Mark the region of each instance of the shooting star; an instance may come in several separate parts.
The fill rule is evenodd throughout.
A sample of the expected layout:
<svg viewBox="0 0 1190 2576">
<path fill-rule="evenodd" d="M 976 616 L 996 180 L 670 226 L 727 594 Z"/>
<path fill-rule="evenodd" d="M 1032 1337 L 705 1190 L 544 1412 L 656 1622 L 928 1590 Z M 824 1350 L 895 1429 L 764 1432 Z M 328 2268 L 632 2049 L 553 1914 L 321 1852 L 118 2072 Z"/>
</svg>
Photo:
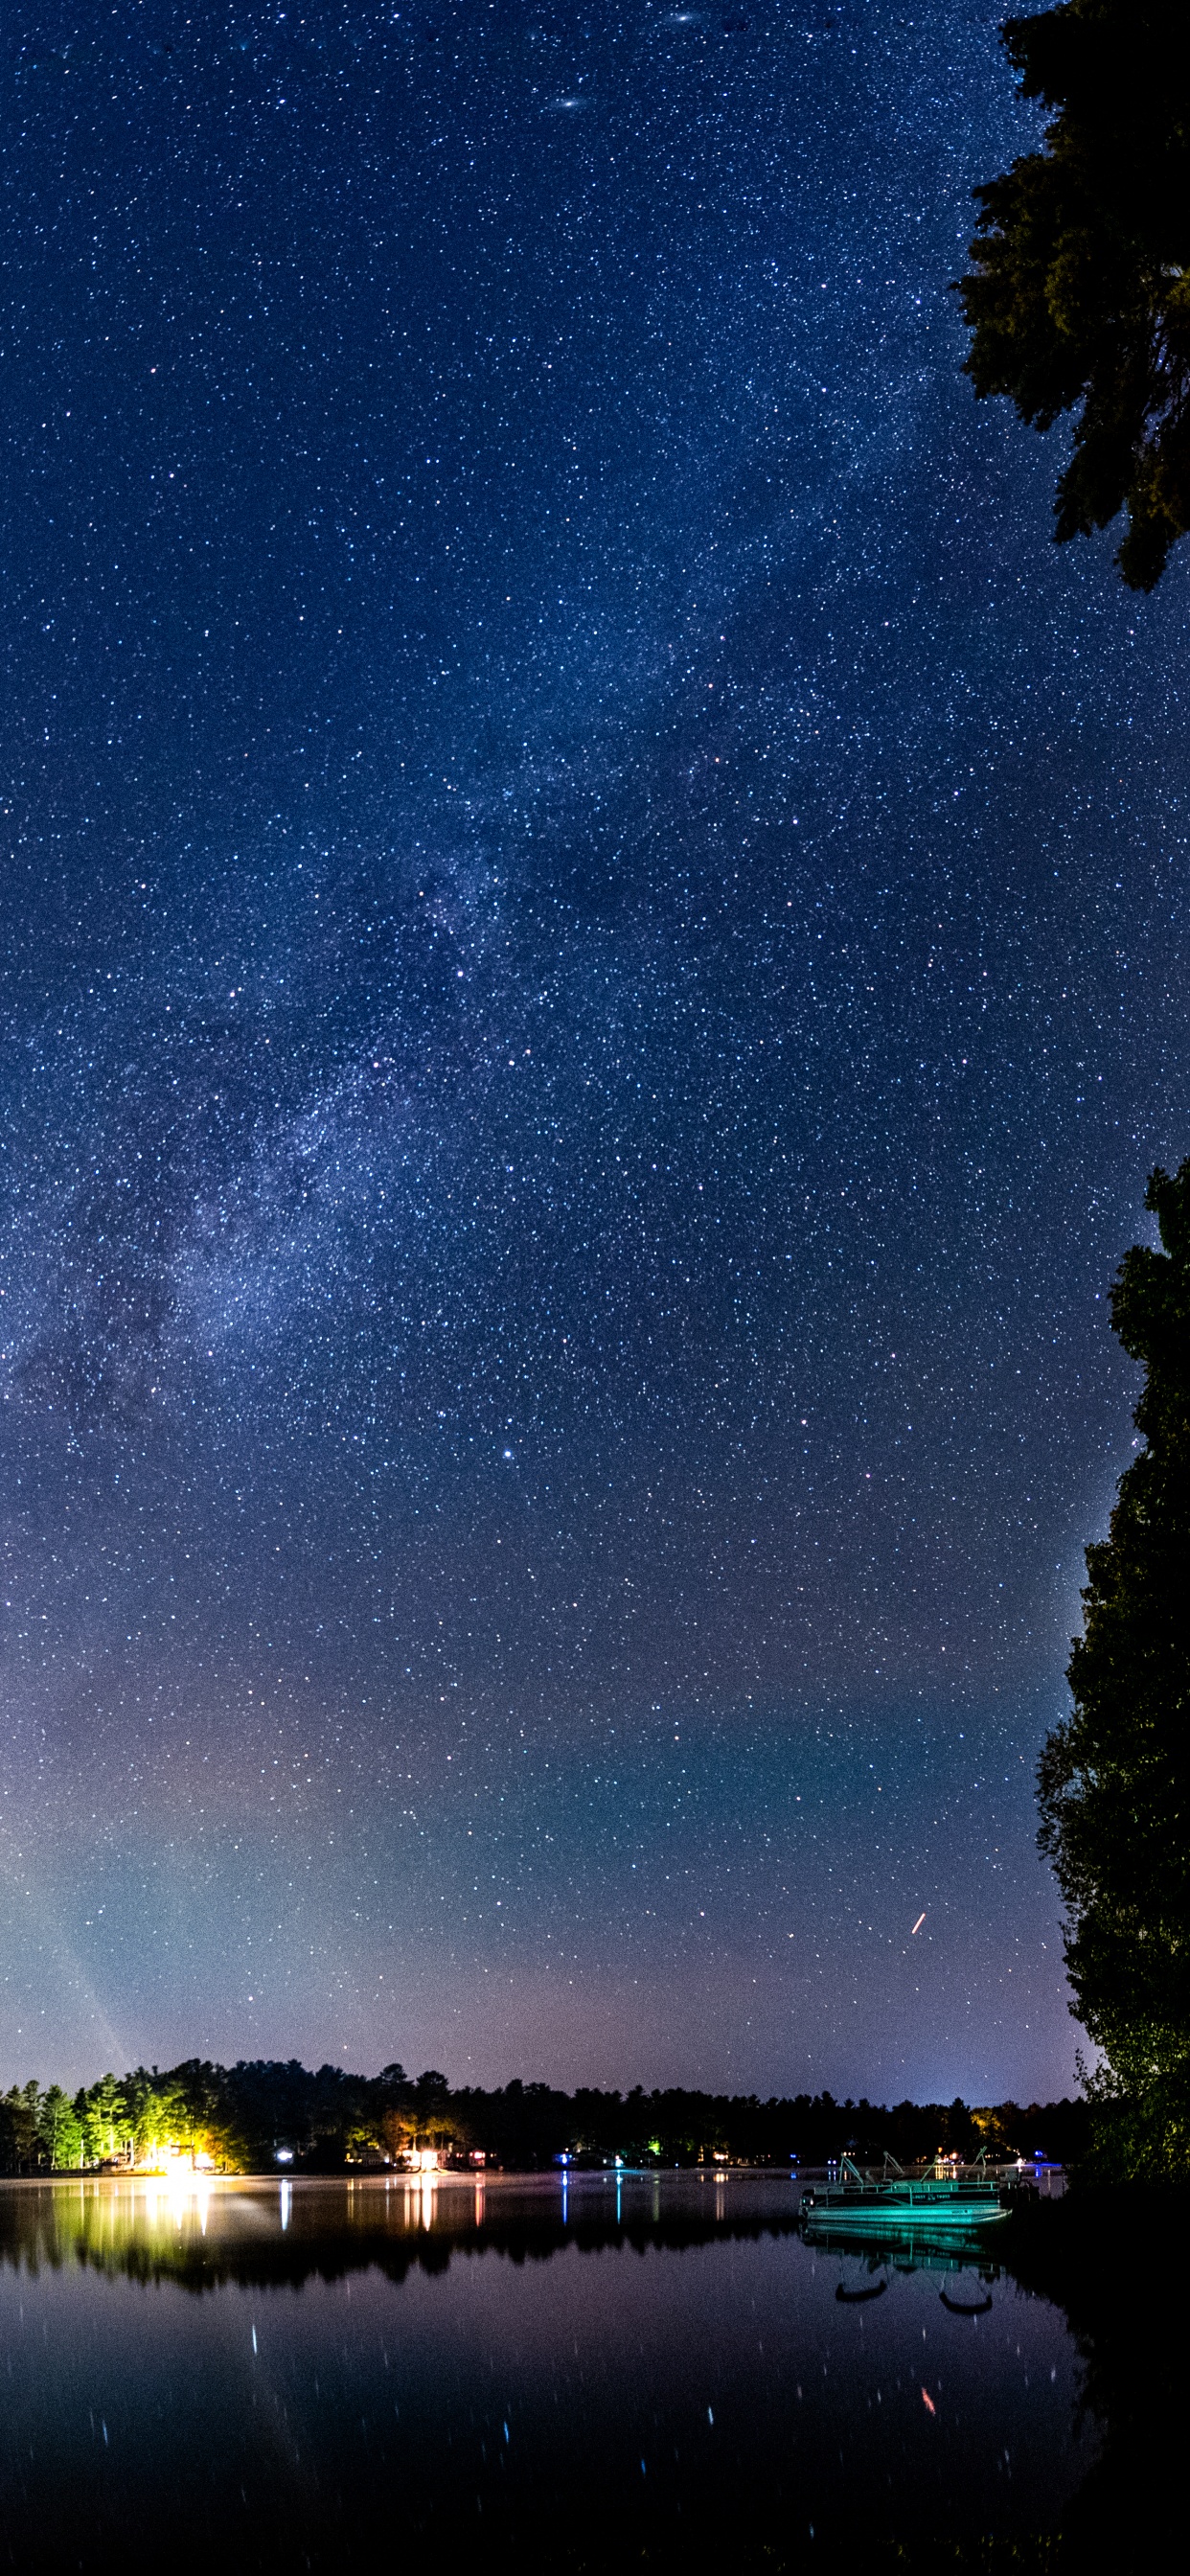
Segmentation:
<svg viewBox="0 0 1190 2576">
<path fill-rule="evenodd" d="M 911 1930 L 911 1937 L 919 1931 L 926 1918 L 924 1909 L 922 1913 L 918 1918 Z"/>
</svg>

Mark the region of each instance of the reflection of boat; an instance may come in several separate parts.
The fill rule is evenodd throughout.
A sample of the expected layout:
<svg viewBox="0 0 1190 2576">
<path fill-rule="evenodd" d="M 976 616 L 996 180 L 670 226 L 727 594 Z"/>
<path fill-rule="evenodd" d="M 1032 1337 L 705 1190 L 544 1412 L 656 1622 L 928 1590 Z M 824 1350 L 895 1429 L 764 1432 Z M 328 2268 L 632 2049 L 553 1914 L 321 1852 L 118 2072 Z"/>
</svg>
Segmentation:
<svg viewBox="0 0 1190 2576">
<path fill-rule="evenodd" d="M 881 2229 L 866 2226 L 852 2230 L 844 2222 L 837 2225 L 822 2219 L 817 2227 L 808 2222 L 803 2228 L 804 2242 L 817 2255 L 833 2255 L 863 2264 L 870 2275 L 884 2265 L 892 2276 L 928 2272 L 953 2276 L 975 2272 L 985 2283 L 1000 2275 L 1001 2265 L 991 2250 L 998 2239 L 984 2226 L 967 2232 L 955 2227 L 932 2230 L 925 2224 L 900 2224 L 894 2219 Z"/>
<path fill-rule="evenodd" d="M 980 2166 L 966 2171 L 941 2160 L 919 2174 L 906 2174 L 887 2157 L 883 2174 L 863 2173 L 846 2155 L 840 2160 L 837 2179 L 804 2187 L 800 2204 L 807 2232 L 849 2233 L 856 2230 L 901 2236 L 908 2231 L 970 2230 L 1006 2216 L 1006 2203 L 1000 2184 Z"/>
</svg>

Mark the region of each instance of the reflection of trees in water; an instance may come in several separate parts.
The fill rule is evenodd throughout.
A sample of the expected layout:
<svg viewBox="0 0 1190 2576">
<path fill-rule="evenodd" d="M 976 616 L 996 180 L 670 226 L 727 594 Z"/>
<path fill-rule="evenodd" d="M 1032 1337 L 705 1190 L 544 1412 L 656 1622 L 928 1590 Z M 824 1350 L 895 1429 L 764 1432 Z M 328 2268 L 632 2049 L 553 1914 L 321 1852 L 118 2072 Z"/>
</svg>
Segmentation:
<svg viewBox="0 0 1190 2576">
<path fill-rule="evenodd" d="M 618 2217 L 615 2186 L 572 2191 L 565 2221 L 560 2194 L 546 2190 L 333 2184 L 152 2195 L 125 2185 L 16 2185 L 0 2191 L 0 2261 L 17 2270 L 73 2270 L 146 2284 L 171 2282 L 195 2296 L 231 2284 L 265 2291 L 340 2281 L 372 2271 L 394 2283 L 446 2273 L 460 2257 L 499 2256 L 508 2264 L 546 2264 L 566 2249 L 680 2252 L 734 2241 L 785 2241 L 799 2224 L 792 2204 L 706 2187 L 697 2198 L 625 2186 Z M 1055 2532 L 944 2544 L 914 2523 L 895 2550 L 872 2537 L 863 2561 L 875 2571 L 1044 2570 L 1051 2576 L 1109 2565 L 1122 2576 L 1152 2564 L 1154 2531 L 1176 2525 L 1175 2465 L 1181 2461 L 1180 2382 L 1168 2366 L 1169 2283 L 1179 2202 L 1103 2193 L 1013 2212 L 987 2242 L 856 2241 L 836 2232 L 813 2233 L 815 2251 L 830 2258 L 824 2287 L 833 2304 L 835 2264 L 849 2289 L 889 2278 L 881 2316 L 899 2311 L 900 2270 L 937 2274 L 936 2289 L 973 2302 L 979 2282 L 1013 2281 L 1064 2310 L 1083 2360 L 1080 2399 L 1089 2475 Z M 568 2524 L 560 2491 L 484 2484 L 485 2537 L 498 2528 L 523 2542 L 524 2562 L 592 2576 L 641 2558 L 644 2513 L 649 2512 L 647 2565 L 672 2576 L 711 2562 L 766 2576 L 804 2564 L 791 2542 L 789 2467 L 775 2461 L 744 2508 L 736 2485 L 704 2483 L 691 2498 L 677 2485 L 638 2500 L 615 2481 L 584 2498 L 582 2530 Z M 363 2518 L 375 2505 L 364 2478 L 357 2497 L 251 2488 L 260 2556 L 244 2548 L 238 2563 L 274 2566 L 280 2529 L 293 2562 L 327 2570 L 368 2563 Z M 476 2501 L 443 2472 L 441 2449 L 401 2455 L 418 2514 L 454 2553 Z M 208 2566 L 223 2544 L 220 2519 L 239 2497 L 240 2451 L 224 2486 L 196 2506 L 203 2548 L 178 2563 Z M 679 2494 L 692 2519 L 673 2526 Z M 694 2518 L 706 2547 L 691 2543 Z M 55 2564 L 74 2563 L 64 2545 Z"/>
<path fill-rule="evenodd" d="M 146 2196 L 118 2190 L 23 2186 L 0 2195 L 0 2261 L 28 2272 L 76 2267 L 150 2283 L 168 2280 L 196 2293 L 227 2283 L 300 2288 L 309 2278 L 329 2282 L 373 2268 L 397 2284 L 411 2272 L 441 2276 L 456 2257 L 496 2253 L 516 2263 L 543 2262 L 574 2245 L 583 2253 L 618 2247 L 680 2251 L 722 2240 L 788 2236 L 798 2228 L 796 2213 L 716 2214 L 688 2210 L 626 2211 L 622 2217 L 586 2202 L 564 2219 L 559 2206 L 500 2206 L 498 2194 L 447 2189 L 430 2197 L 417 2189 L 306 2194 L 293 2188 L 282 2230 L 280 2195 L 209 2194 L 203 2227 L 201 2197 Z"/>
<path fill-rule="evenodd" d="M 1079 2408 L 1084 2433 L 1098 2440 L 1097 2457 L 1063 2518 L 1055 2567 L 1084 2570 L 1110 2567 L 1114 2576 L 1152 2570 L 1161 2531 L 1172 2536 L 1184 2524 L 1185 2370 L 1180 2341 L 1181 2306 L 1175 2271 L 1185 2234 L 1186 2192 L 1129 2185 L 1076 2192 L 1064 2201 L 1021 2211 L 1008 2223 L 1007 2267 L 1023 2287 L 1046 2297 L 1064 2310 L 1082 2362 Z"/>
</svg>

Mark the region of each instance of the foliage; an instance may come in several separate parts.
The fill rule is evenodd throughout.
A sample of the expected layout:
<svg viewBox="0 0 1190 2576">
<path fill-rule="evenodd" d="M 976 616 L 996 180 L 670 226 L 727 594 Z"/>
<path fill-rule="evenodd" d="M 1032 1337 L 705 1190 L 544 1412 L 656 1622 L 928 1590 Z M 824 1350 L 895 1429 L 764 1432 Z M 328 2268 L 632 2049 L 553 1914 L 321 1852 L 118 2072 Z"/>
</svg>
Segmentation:
<svg viewBox="0 0 1190 2576">
<path fill-rule="evenodd" d="M 1040 1766 L 1041 1845 L 1053 1862 L 1068 1911 L 1066 1952 L 1076 2012 L 1105 2061 L 1090 2086 L 1103 2153 L 1121 2171 L 1156 2176 L 1190 2172 L 1190 1346 L 1190 1167 L 1187 1160 L 1174 1178 L 1155 1170 L 1145 1201 L 1158 1220 L 1162 1250 L 1135 1247 L 1127 1254 L 1112 1294 L 1112 1321 L 1125 1349 L 1147 1372 L 1134 1419 L 1146 1445 L 1121 1477 L 1107 1541 L 1088 1548 L 1084 1628 L 1069 1665 L 1074 1711 L 1049 1737 Z"/>
<path fill-rule="evenodd" d="M 635 2087 L 629 2094 L 585 2088 L 571 2095 L 545 2084 L 514 2080 L 502 2088 L 453 2090 L 435 2069 L 413 2080 L 395 2063 L 369 2079 L 327 2065 L 311 2073 L 297 2062 L 242 2061 L 230 2069 L 194 2059 L 164 2073 L 139 2068 L 118 2080 L 109 2074 L 70 2105 L 56 2087 L 41 2096 L 35 2084 L 0 2098 L 0 2172 L 97 2168 L 119 2158 L 151 2163 L 159 2153 L 205 2153 L 223 2170 L 276 2171 L 279 2150 L 295 2172 L 339 2171 L 352 2164 L 397 2161 L 411 2148 L 431 2146 L 464 2162 L 475 2147 L 495 2166 L 522 2170 L 548 2166 L 565 2153 L 577 2164 L 696 2165 L 718 2156 L 758 2164 L 819 2163 L 843 2150 L 878 2159 L 886 2147 L 904 2164 L 952 2150 L 969 2157 L 985 2142 L 1002 2152 L 1041 2148 L 1067 2163 L 1081 2153 L 1086 2106 L 1072 2103 L 970 2112 L 963 2103 L 883 2107 L 822 2095 L 768 2099 Z"/>
<path fill-rule="evenodd" d="M 10 2171 L 20 2173 L 36 2170 L 39 2162 L 38 2136 L 41 2102 L 39 2089 L 35 2081 L 29 2081 L 23 2088 L 11 2087 L 0 2099 L 0 2142 Z"/>
<path fill-rule="evenodd" d="M 81 2162 L 83 2142 L 82 2124 L 74 2105 L 60 2086 L 52 2084 L 40 2099 L 37 2140 L 50 2172 L 76 2169 Z"/>
<path fill-rule="evenodd" d="M 99 2166 L 127 2153 L 132 2133 L 125 2096 L 113 2073 L 108 2073 L 89 2089 L 76 2097 L 75 2107 L 82 2128 L 82 2161 L 88 2166 Z"/>
<path fill-rule="evenodd" d="M 966 368 L 979 396 L 1007 395 L 1023 419 L 1045 432 L 1063 412 L 1079 409 L 1071 459 L 1057 486 L 1055 534 L 1059 542 L 1107 525 L 1126 504 L 1130 526 L 1116 558 L 1128 584 L 1149 591 L 1160 577 L 1171 545 L 1190 524 L 1190 89 L 1183 9 L 1170 0 L 1067 0 L 1067 5 L 1007 22 L 1001 35 L 1026 97 L 1055 110 L 1042 145 L 975 193 L 982 207 L 970 253 L 973 269 L 959 287 L 972 337 Z"/>
</svg>

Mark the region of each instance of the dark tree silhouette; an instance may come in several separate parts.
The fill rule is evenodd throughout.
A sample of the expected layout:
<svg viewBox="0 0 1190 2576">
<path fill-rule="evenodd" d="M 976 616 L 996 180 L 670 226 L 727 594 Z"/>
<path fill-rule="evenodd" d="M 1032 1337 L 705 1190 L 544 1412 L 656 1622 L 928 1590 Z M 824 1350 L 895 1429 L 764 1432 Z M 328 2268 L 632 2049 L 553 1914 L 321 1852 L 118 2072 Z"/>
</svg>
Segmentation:
<svg viewBox="0 0 1190 2576">
<path fill-rule="evenodd" d="M 1125 505 L 1130 526 L 1116 557 L 1127 584 L 1149 591 L 1161 576 L 1171 544 L 1190 527 L 1190 59 L 1184 7 L 1171 0 L 1070 0 L 1036 17 L 1008 20 L 1001 35 L 1025 95 L 1055 110 L 1041 149 L 1016 160 L 1008 172 L 975 191 L 982 208 L 970 254 L 974 269 L 958 286 L 973 337 L 965 366 L 979 396 L 1007 395 L 1025 421 L 1045 432 L 1063 412 L 1077 410 L 1073 455 L 1057 486 L 1055 534 L 1059 542 L 1107 525 Z"/>
<path fill-rule="evenodd" d="M 1131 2172 L 1170 2173 L 1190 2170 L 1190 1159 L 1172 1176 L 1154 1171 L 1145 1201 L 1158 1220 L 1162 1249 L 1130 1249 L 1112 1291 L 1112 1321 L 1125 1349 L 1147 1372 L 1134 1419 L 1146 1445 L 1121 1477 L 1107 1541 L 1088 1548 L 1084 1632 L 1074 1644 L 1069 1673 L 1075 1708 L 1047 1741 L 1040 1767 L 1041 1844 L 1052 1860 L 1068 1908 L 1067 1959 L 1078 2016 L 1107 2061 L 1097 2083 L 1108 2153 Z"/>
</svg>

